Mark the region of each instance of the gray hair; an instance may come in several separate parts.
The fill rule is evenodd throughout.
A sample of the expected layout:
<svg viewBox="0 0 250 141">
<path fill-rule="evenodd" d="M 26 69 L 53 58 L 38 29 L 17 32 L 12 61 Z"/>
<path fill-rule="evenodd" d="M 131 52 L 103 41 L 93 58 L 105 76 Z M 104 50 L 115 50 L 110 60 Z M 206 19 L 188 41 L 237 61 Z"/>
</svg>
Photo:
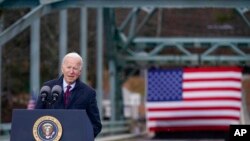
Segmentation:
<svg viewBox="0 0 250 141">
<path fill-rule="evenodd" d="M 63 59 L 62 62 L 62 66 L 64 63 L 66 58 L 68 57 L 80 59 L 80 71 L 82 69 L 83 63 L 83 59 L 82 58 L 78 53 L 74 52 L 69 52 L 71 53 L 66 54 Z"/>
</svg>

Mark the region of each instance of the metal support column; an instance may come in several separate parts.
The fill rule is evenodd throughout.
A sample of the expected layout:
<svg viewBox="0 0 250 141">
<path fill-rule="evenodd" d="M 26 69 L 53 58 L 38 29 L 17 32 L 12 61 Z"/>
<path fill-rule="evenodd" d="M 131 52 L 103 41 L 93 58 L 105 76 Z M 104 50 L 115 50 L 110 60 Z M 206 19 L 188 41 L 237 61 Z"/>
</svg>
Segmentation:
<svg viewBox="0 0 250 141">
<path fill-rule="evenodd" d="M 2 51 L 3 45 L 0 45 L 0 126 L 2 122 Z M 3 22 L 3 16 L 4 15 L 0 14 L 0 34 L 2 32 L 4 24 L 3 26 L 4 23 Z"/>
<path fill-rule="evenodd" d="M 37 96 L 39 92 L 40 82 L 40 19 L 35 19 L 31 26 L 31 38 L 30 55 L 30 76 L 30 94 L 34 93 Z"/>
<path fill-rule="evenodd" d="M 119 68 L 121 69 L 121 66 L 119 66 L 117 56 L 118 55 L 116 45 L 117 39 L 115 27 L 114 11 L 113 10 L 109 8 L 105 8 L 104 10 L 105 26 L 105 37 L 106 37 L 105 41 L 107 49 L 107 52 L 106 52 L 108 60 L 110 80 L 110 92 L 111 112 L 111 122 L 113 122 L 117 120 L 122 120 L 123 118 L 123 103 L 122 92 L 121 79 L 119 71 L 123 71 L 122 70 L 118 70 Z"/>
<path fill-rule="evenodd" d="M 111 106 L 110 104 L 111 108 L 111 123 L 115 121 L 116 119 L 117 118 L 115 113 L 116 109 L 115 98 L 116 86 L 115 84 L 116 80 L 115 76 L 116 78 L 116 72 L 117 74 L 115 67 L 114 61 L 113 60 L 109 60 L 109 73 L 110 77 L 109 80 L 110 78 L 109 84 L 110 82 L 110 100 Z"/>
<path fill-rule="evenodd" d="M 102 108 L 103 90 L 103 9 L 102 7 L 98 7 L 97 10 L 97 43 L 97 51 L 96 49 L 97 55 L 97 67 L 96 65 L 97 78 L 96 82 L 97 86 L 97 100 L 100 112 L 101 117 L 103 117 L 102 114 Z"/>
<path fill-rule="evenodd" d="M 68 40 L 67 33 L 67 19 L 68 15 L 67 14 L 67 10 L 61 10 L 59 14 L 60 14 L 60 27 L 59 42 L 59 60 L 58 71 L 60 76 L 62 74 L 61 69 L 61 62 L 64 56 L 67 52 L 67 42 L 68 44 L 67 38 Z"/>
<path fill-rule="evenodd" d="M 111 13 L 109 8 L 105 8 L 104 11 L 104 16 L 105 22 L 104 20 L 105 38 L 107 50 L 106 55 L 108 55 L 104 58 L 107 58 L 108 62 L 109 76 L 109 86 L 110 86 L 109 90 L 110 100 L 111 114 L 110 121 L 111 123 L 115 122 L 116 118 L 116 113 L 115 115 L 116 107 L 117 109 L 115 102 L 116 104 L 115 98 L 116 86 L 115 81 L 116 83 L 116 69 L 114 60 L 115 54 L 114 42 L 112 42 L 113 40 L 113 33 L 114 31 L 112 27 L 111 15 L 110 15 Z"/>
<path fill-rule="evenodd" d="M 87 69 L 88 65 L 87 62 L 88 64 L 88 60 L 87 51 L 88 53 L 87 44 L 88 46 L 87 35 L 88 31 L 87 26 L 88 22 L 87 13 L 88 15 L 87 9 L 86 7 L 82 7 L 80 10 L 80 53 L 83 59 L 83 66 L 81 74 L 81 79 L 82 81 L 87 83 L 87 78 L 88 74 Z"/>
</svg>

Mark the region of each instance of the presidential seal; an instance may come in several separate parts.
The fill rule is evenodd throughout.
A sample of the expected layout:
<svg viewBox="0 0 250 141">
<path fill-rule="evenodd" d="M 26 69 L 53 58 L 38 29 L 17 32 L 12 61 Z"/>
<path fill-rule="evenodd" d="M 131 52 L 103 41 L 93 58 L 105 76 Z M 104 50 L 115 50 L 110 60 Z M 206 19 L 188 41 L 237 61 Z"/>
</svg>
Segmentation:
<svg viewBox="0 0 250 141">
<path fill-rule="evenodd" d="M 59 141 L 62 135 L 62 128 L 61 124 L 55 117 L 51 116 L 43 116 L 36 120 L 36 121 L 34 125 L 33 126 L 33 135 L 36 141 Z"/>
</svg>

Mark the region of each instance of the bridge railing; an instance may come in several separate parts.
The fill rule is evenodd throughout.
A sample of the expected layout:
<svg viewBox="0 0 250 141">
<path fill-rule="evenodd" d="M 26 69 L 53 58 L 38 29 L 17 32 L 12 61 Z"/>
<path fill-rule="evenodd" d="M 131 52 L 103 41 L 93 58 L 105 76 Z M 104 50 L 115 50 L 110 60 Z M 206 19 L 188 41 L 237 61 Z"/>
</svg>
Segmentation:
<svg viewBox="0 0 250 141">
<path fill-rule="evenodd" d="M 102 122 L 103 126 L 103 128 L 101 132 L 97 137 L 95 141 L 113 141 L 136 138 L 141 136 L 145 136 L 146 134 L 147 133 L 143 130 L 145 129 L 140 129 L 138 121 L 130 120 L 122 120 L 120 121 L 104 121 Z"/>
<path fill-rule="evenodd" d="M 9 141 L 11 129 L 11 123 L 3 123 L 1 124 L 0 125 L 0 140 L 3 141 Z"/>
<path fill-rule="evenodd" d="M 103 128 L 99 136 L 106 136 L 112 134 L 110 135 L 115 134 L 119 134 L 132 132 L 131 131 L 130 124 L 132 123 L 128 120 L 123 120 L 125 121 L 104 121 L 102 122 Z"/>
</svg>

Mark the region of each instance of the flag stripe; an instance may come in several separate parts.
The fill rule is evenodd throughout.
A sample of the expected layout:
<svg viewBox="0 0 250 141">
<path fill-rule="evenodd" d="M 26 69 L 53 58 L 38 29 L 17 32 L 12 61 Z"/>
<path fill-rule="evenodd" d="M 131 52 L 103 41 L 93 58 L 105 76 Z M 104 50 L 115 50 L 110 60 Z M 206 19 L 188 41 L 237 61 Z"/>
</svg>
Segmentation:
<svg viewBox="0 0 250 141">
<path fill-rule="evenodd" d="M 180 107 L 174 108 L 160 107 L 162 108 L 158 107 L 160 108 L 149 108 L 146 110 L 151 111 L 175 111 L 180 110 L 178 111 L 183 110 L 234 110 L 239 111 L 240 109 L 240 107 Z"/>
<path fill-rule="evenodd" d="M 164 120 L 162 121 L 169 120 L 187 120 L 202 119 L 208 119 L 206 120 L 215 119 L 226 119 L 237 120 L 238 122 L 239 118 L 238 116 L 193 116 L 191 117 L 151 117 L 147 119 L 152 120 L 154 120 L 159 121 Z"/>
<path fill-rule="evenodd" d="M 200 70 L 196 69 L 198 70 L 192 72 L 188 71 L 187 70 L 189 69 L 185 69 L 184 72 L 183 79 L 184 77 L 185 81 L 192 80 L 205 79 L 203 80 L 210 79 L 215 80 L 219 79 L 219 78 L 223 80 L 232 79 L 241 79 L 241 74 L 240 74 L 237 72 L 219 72 L 218 70 L 209 72 L 197 72 Z"/>
<path fill-rule="evenodd" d="M 228 87 L 225 87 L 221 88 L 195 88 L 197 89 L 187 88 L 183 89 L 185 92 L 190 91 L 194 91 L 192 92 L 199 91 L 224 91 L 229 90 L 236 91 L 240 92 L 241 90 L 241 88 L 234 88 Z"/>
<path fill-rule="evenodd" d="M 213 98 L 209 97 L 203 97 L 201 98 L 185 98 L 185 101 L 195 101 L 196 100 L 200 101 L 205 100 L 231 100 L 240 101 L 241 99 L 241 98 L 227 97 L 211 97 Z"/>
<path fill-rule="evenodd" d="M 196 67 L 192 68 L 185 69 L 185 72 L 196 72 L 196 74 L 198 74 L 202 72 L 208 72 L 206 73 L 214 72 L 218 72 L 218 73 L 222 72 L 222 74 L 225 74 L 225 72 L 241 72 L 242 70 L 242 68 L 238 67 L 199 67 L 195 68 Z M 238 76 L 240 76 L 239 74 Z"/>
<path fill-rule="evenodd" d="M 154 132 L 161 131 L 165 131 L 167 132 L 172 131 L 227 131 L 229 130 L 229 126 L 218 126 L 220 125 L 213 126 L 215 125 L 211 126 L 208 125 L 204 126 L 193 126 L 189 125 L 191 126 L 174 127 L 173 126 L 171 127 L 150 127 L 149 130 L 152 131 L 156 131 Z"/>
<path fill-rule="evenodd" d="M 187 89 L 193 89 L 208 88 L 237 88 L 235 89 L 239 88 L 237 89 L 241 88 L 241 83 L 237 82 L 229 81 L 225 82 L 221 81 L 217 81 L 209 82 L 200 81 L 198 82 L 188 82 L 183 84 L 183 88 L 184 90 Z"/>
<path fill-rule="evenodd" d="M 239 112 L 238 112 L 234 110 L 201 110 L 203 111 L 199 110 L 181 110 L 183 111 L 179 110 L 181 111 L 166 111 L 162 112 L 164 111 L 151 112 L 146 116 L 149 117 L 183 117 L 198 116 L 202 116 L 200 115 L 205 116 L 238 116 L 240 115 Z"/>
<path fill-rule="evenodd" d="M 147 108 L 151 108 L 166 107 L 213 107 L 222 106 L 237 107 L 241 107 L 241 103 L 240 103 L 237 101 L 223 101 L 223 102 L 216 100 L 213 100 L 209 101 L 196 101 L 188 102 L 190 101 L 174 102 L 148 102 L 146 106 Z"/>
<path fill-rule="evenodd" d="M 155 127 L 155 126 L 159 127 L 163 127 L 167 126 L 171 127 L 172 126 L 180 126 L 197 125 L 224 125 L 237 124 L 240 122 L 237 120 L 227 120 L 223 119 L 211 120 L 205 120 L 199 119 L 201 120 L 196 119 L 194 120 L 188 120 L 188 123 L 187 120 L 181 120 L 168 122 L 160 121 L 152 121 L 148 122 L 148 126 L 151 127 Z"/>
<path fill-rule="evenodd" d="M 212 90 L 214 91 L 194 91 L 188 92 L 190 91 L 185 91 L 185 94 L 183 96 L 184 99 L 189 98 L 204 97 L 228 97 L 237 98 L 241 98 L 241 96 L 240 91 L 234 91 L 230 90 L 220 91 Z"/>
<path fill-rule="evenodd" d="M 186 79 L 182 81 L 188 82 L 203 81 L 207 82 L 214 81 L 220 81 L 224 82 L 231 81 L 239 82 L 242 80 L 239 78 L 198 78 L 200 79 L 197 78 L 195 79 Z"/>
</svg>

